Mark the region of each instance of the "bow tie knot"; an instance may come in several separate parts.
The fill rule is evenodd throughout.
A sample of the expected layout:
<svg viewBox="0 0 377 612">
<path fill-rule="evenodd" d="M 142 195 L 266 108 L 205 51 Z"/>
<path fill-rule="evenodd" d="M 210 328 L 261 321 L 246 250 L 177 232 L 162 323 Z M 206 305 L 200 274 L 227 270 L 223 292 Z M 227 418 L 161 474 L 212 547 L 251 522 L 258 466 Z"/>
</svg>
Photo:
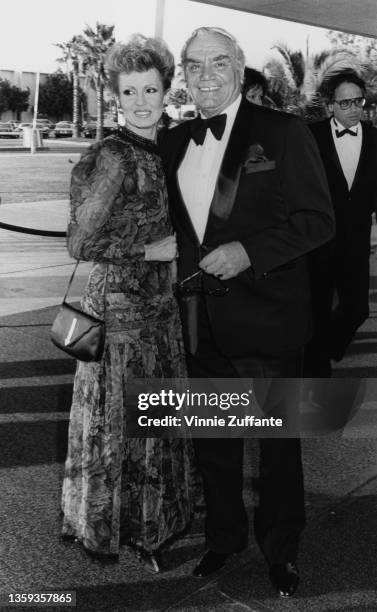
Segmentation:
<svg viewBox="0 0 377 612">
<path fill-rule="evenodd" d="M 194 141 L 196 145 L 202 145 L 205 139 L 206 134 L 208 127 L 216 139 L 219 140 L 221 139 L 225 129 L 226 121 L 226 114 L 222 114 L 220 115 L 216 115 L 207 119 L 205 119 L 198 117 L 190 122 L 191 137 Z"/>
<path fill-rule="evenodd" d="M 344 135 L 348 134 L 353 136 L 357 136 L 357 132 L 355 132 L 347 128 L 346 128 L 342 130 L 335 129 L 337 130 L 335 130 L 337 138 L 343 137 Z"/>
</svg>

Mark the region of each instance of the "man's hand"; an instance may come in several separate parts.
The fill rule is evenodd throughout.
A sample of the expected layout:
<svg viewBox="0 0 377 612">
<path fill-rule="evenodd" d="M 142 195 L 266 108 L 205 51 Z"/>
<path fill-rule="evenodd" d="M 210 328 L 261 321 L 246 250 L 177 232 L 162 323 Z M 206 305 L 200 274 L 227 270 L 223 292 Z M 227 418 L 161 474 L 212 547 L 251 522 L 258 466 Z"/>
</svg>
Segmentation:
<svg viewBox="0 0 377 612">
<path fill-rule="evenodd" d="M 145 250 L 145 261 L 171 261 L 177 257 L 177 251 L 176 236 L 169 236 L 167 237 L 144 246 Z"/>
<path fill-rule="evenodd" d="M 232 242 L 221 245 L 213 250 L 200 261 L 199 266 L 204 272 L 218 277 L 222 280 L 227 280 L 235 277 L 241 272 L 247 269 L 251 264 L 246 251 L 241 243 L 237 241 Z"/>
</svg>

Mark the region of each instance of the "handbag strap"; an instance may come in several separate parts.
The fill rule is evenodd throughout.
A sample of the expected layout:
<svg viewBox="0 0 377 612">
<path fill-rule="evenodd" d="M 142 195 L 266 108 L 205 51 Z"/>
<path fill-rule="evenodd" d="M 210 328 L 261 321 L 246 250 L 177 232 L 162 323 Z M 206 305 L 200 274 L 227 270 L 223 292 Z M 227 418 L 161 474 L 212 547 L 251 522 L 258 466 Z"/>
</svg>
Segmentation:
<svg viewBox="0 0 377 612">
<path fill-rule="evenodd" d="M 68 294 L 74 278 L 75 274 L 80 263 L 80 260 L 77 260 L 70 278 L 65 294 L 63 298 L 63 303 L 66 302 L 66 298 L 68 297 Z M 108 269 L 108 265 L 107 263 L 106 270 L 105 281 L 104 285 L 103 298 L 103 302 L 104 306 L 103 315 L 104 320 L 105 320 L 106 310 L 106 289 L 107 285 Z"/>
<path fill-rule="evenodd" d="M 68 284 L 63 300 L 63 302 L 65 302 L 67 297 L 77 269 L 80 262 L 80 260 L 77 260 L 74 268 L 69 281 Z"/>
</svg>

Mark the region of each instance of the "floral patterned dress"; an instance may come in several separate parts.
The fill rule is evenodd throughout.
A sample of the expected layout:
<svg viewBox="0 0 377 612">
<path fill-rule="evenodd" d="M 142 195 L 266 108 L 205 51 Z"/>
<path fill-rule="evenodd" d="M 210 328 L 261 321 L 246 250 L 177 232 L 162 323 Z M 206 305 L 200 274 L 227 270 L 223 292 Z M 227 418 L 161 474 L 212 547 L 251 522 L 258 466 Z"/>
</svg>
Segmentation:
<svg viewBox="0 0 377 612">
<path fill-rule="evenodd" d="M 72 257 L 94 262 L 82 302 L 82 309 L 100 318 L 105 316 L 106 338 L 104 353 L 100 362 L 78 362 L 74 385 L 69 431 L 69 441 L 62 497 L 63 535 L 77 537 L 90 552 L 118 555 L 120 543 L 130 542 L 152 552 L 187 526 L 192 515 L 192 449 L 190 441 L 182 439 L 147 439 L 127 438 L 125 430 L 125 394 L 128 382 L 134 378 L 177 378 L 186 376 L 181 330 L 177 306 L 172 293 L 171 263 L 144 260 L 144 245 L 173 234 L 167 210 L 167 194 L 161 161 L 154 143 L 125 129 L 90 147 L 73 169 L 71 187 L 71 217 L 68 233 L 68 247 Z"/>
</svg>

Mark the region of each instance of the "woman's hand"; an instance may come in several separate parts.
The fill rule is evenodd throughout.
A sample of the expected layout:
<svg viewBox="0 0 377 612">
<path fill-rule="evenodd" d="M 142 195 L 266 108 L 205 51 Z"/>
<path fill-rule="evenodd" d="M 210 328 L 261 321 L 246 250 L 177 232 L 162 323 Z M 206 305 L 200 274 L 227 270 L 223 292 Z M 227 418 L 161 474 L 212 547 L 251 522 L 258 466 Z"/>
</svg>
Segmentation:
<svg viewBox="0 0 377 612">
<path fill-rule="evenodd" d="M 177 255 L 177 251 L 176 236 L 169 236 L 167 237 L 149 244 L 145 245 L 145 261 L 164 261 L 168 262 L 174 260 Z"/>
</svg>

